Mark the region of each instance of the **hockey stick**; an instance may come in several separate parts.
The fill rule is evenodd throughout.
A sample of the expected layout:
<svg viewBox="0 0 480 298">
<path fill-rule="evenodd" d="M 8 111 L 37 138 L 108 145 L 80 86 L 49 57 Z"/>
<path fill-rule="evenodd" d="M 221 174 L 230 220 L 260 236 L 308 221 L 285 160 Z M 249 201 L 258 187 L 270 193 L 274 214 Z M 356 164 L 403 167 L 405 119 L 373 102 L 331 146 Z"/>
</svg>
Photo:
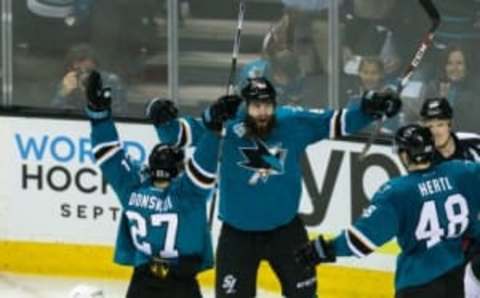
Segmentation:
<svg viewBox="0 0 480 298">
<path fill-rule="evenodd" d="M 407 84 L 412 76 L 414 72 L 422 60 L 426 52 L 430 47 L 433 41 L 435 34 L 436 30 L 440 24 L 440 15 L 436 7 L 433 5 L 432 0 L 419 0 L 421 5 L 431 20 L 431 26 L 429 30 L 425 36 L 422 40 L 415 53 L 410 63 L 406 68 L 404 73 L 400 79 L 400 84 L 398 92 L 400 94 L 403 89 Z M 370 134 L 367 142 L 362 150 L 360 154 L 360 159 L 364 159 L 368 151 L 372 145 L 379 135 L 382 127 L 387 119 L 386 115 L 383 115 L 381 119 L 377 121 L 374 131 Z"/>
<path fill-rule="evenodd" d="M 228 79 L 227 86 L 227 95 L 230 95 L 234 93 L 235 74 L 236 74 L 237 60 L 240 47 L 240 41 L 244 18 L 245 12 L 245 0 L 240 0 L 239 6 L 237 28 L 234 38 L 234 41 L 232 57 L 230 72 Z M 223 127 L 221 133 L 217 160 L 216 179 L 215 191 L 213 195 L 212 201 L 210 207 L 208 220 L 208 224 L 210 228 L 212 227 L 216 204 L 217 198 L 219 196 L 220 174 L 220 169 L 223 156 L 223 147 L 224 139 L 226 132 L 225 127 Z"/>
<path fill-rule="evenodd" d="M 237 27 L 236 33 L 235 33 L 233 49 L 231 65 L 230 72 L 227 84 L 227 95 L 233 94 L 234 88 L 234 83 L 236 71 L 237 61 L 240 45 L 241 32 L 242 32 L 244 16 L 245 12 L 245 4 L 244 0 L 240 0 L 239 7 Z"/>
</svg>

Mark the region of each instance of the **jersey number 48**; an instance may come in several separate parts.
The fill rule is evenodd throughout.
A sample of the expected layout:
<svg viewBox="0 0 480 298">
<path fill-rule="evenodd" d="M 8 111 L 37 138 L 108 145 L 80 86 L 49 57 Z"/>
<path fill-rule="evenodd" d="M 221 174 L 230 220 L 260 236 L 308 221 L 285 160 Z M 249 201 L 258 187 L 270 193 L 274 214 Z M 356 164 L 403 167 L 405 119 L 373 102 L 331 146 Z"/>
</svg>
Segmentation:
<svg viewBox="0 0 480 298">
<path fill-rule="evenodd" d="M 442 237 L 451 238 L 455 238 L 463 234 L 467 228 L 469 223 L 469 209 L 465 198 L 460 194 L 453 194 L 448 197 L 444 204 L 444 208 L 448 223 L 447 233 L 445 237 L 445 230 L 440 224 L 439 218 L 436 206 L 434 200 L 424 202 L 420 215 L 420 218 L 416 228 L 415 235 L 417 240 L 421 241 L 422 240 L 427 239 L 426 244 L 427 248 L 434 246 L 442 240 Z"/>
</svg>

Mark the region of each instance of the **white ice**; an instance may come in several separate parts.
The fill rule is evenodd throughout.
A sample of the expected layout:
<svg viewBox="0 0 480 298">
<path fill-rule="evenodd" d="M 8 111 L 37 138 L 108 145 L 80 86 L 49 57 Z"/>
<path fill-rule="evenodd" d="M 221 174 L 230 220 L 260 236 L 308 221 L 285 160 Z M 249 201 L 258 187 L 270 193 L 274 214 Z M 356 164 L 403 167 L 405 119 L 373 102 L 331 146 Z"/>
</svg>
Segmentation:
<svg viewBox="0 0 480 298">
<path fill-rule="evenodd" d="M 76 286 L 80 284 L 85 284 L 101 288 L 105 294 L 105 298 L 124 298 L 129 281 L 119 280 L 79 278 L 51 277 L 36 275 L 29 275 L 0 272 L 0 298 L 67 298 L 70 291 Z M 279 298 L 282 296 L 268 293 L 259 289 L 257 297 L 266 298 Z M 206 288 L 202 290 L 205 298 L 213 298 L 213 288 Z"/>
</svg>

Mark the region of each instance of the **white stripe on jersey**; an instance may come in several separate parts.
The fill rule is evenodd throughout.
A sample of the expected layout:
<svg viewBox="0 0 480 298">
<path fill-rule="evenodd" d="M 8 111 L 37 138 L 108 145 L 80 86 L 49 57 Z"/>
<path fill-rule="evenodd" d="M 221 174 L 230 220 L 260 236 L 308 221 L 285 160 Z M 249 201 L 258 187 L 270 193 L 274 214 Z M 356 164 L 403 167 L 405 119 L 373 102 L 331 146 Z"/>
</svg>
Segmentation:
<svg viewBox="0 0 480 298">
<path fill-rule="evenodd" d="M 347 109 L 343 109 L 342 111 L 342 115 L 340 121 L 340 128 L 341 136 L 345 136 L 349 135 L 346 130 L 346 116 L 348 111 Z"/>
<path fill-rule="evenodd" d="M 181 119 L 178 119 L 180 126 L 179 132 L 177 137 L 177 141 L 175 145 L 177 147 L 189 147 L 192 143 L 192 133 L 191 128 L 189 122 L 184 119 L 180 118 Z M 182 139 L 182 137 L 185 133 L 185 144 L 181 145 Z"/>
<path fill-rule="evenodd" d="M 121 147 L 119 143 L 118 145 L 115 146 L 105 154 L 96 161 L 97 165 L 100 166 L 106 161 L 112 157 L 118 152 L 121 150 L 122 150 L 122 145 Z"/>
<path fill-rule="evenodd" d="M 215 174 L 212 174 L 206 171 L 200 167 L 192 157 L 189 161 L 188 163 L 187 161 L 185 172 L 186 170 L 187 175 L 194 184 L 201 188 L 206 189 L 210 189 L 214 187 L 215 183 Z M 191 166 L 193 166 L 196 171 L 205 178 L 212 181 L 211 183 L 206 183 L 199 178 L 201 177 L 197 177 L 190 167 Z"/>
<path fill-rule="evenodd" d="M 348 231 L 345 231 L 345 235 L 347 242 L 347 244 L 350 250 L 352 251 L 354 255 L 360 258 L 364 257 L 366 255 L 356 248 L 356 247 L 351 240 Z"/>
<path fill-rule="evenodd" d="M 192 157 L 191 160 L 196 169 L 204 176 L 207 178 L 211 179 L 215 179 L 216 175 L 215 173 L 212 173 L 203 169 L 196 161 L 194 157 Z"/>
<path fill-rule="evenodd" d="M 475 133 L 467 132 L 455 132 L 455 137 L 456 135 L 459 140 L 471 139 L 478 140 L 480 143 L 480 135 Z"/>
<path fill-rule="evenodd" d="M 336 120 L 338 116 L 339 112 L 336 110 L 335 110 L 333 115 L 330 120 L 329 129 L 329 138 L 332 139 L 336 137 L 337 137 L 335 133 L 335 128 Z"/>
<path fill-rule="evenodd" d="M 464 150 L 468 152 L 472 157 L 474 162 L 480 162 L 480 135 L 476 134 L 477 133 L 461 132 L 455 132 L 454 134 L 455 136 L 461 144 Z"/>
<path fill-rule="evenodd" d="M 95 146 L 92 150 L 92 152 L 94 155 L 97 154 L 98 151 L 106 147 L 120 146 L 121 144 L 121 142 L 117 140 L 113 141 L 112 141 L 100 143 Z"/>
<path fill-rule="evenodd" d="M 350 226 L 347 230 L 353 234 L 358 240 L 362 242 L 362 244 L 370 250 L 373 251 L 377 249 L 377 246 L 369 239 L 359 230 L 353 226 Z M 347 238 L 348 244 L 350 248 L 355 247 L 355 249 L 353 250 L 356 255 L 358 253 L 361 256 L 365 256 L 365 254 L 358 250 L 348 236 Z"/>
</svg>

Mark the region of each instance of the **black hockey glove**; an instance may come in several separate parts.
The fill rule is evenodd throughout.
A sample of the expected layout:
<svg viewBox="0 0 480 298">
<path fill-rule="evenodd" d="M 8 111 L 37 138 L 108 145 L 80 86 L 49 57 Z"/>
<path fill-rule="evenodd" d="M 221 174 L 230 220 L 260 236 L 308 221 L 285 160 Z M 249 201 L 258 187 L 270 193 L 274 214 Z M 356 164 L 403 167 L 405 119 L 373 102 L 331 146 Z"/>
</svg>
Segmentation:
<svg viewBox="0 0 480 298">
<path fill-rule="evenodd" d="M 203 113 L 202 118 L 204 124 L 207 128 L 212 130 L 216 132 L 220 132 L 222 130 L 223 124 L 225 121 L 234 117 L 241 102 L 242 101 L 240 97 L 236 95 L 226 95 L 221 97 L 213 104 Z"/>
<path fill-rule="evenodd" d="M 111 88 L 104 88 L 101 77 L 99 71 L 93 70 L 88 77 L 86 84 L 87 108 L 87 114 L 92 118 L 98 119 L 107 117 L 109 115 L 111 108 Z"/>
<path fill-rule="evenodd" d="M 323 235 L 319 235 L 318 238 L 309 242 L 297 250 L 295 252 L 295 258 L 296 262 L 304 266 L 309 267 L 314 267 L 321 263 L 328 263 L 336 261 L 336 257 L 334 249 L 332 243 L 324 239 Z"/>
<path fill-rule="evenodd" d="M 374 118 L 379 119 L 385 115 L 390 118 L 396 115 L 400 111 L 402 104 L 399 95 L 399 88 L 392 85 L 379 92 L 371 91 L 367 91 L 363 94 L 362 99 L 361 106 L 363 111 L 368 114 L 372 115 Z"/>
<path fill-rule="evenodd" d="M 161 98 L 153 98 L 148 104 L 146 110 L 146 116 L 151 120 L 153 124 L 157 125 L 161 125 L 170 122 L 178 117 L 178 110 L 174 103 L 170 100 Z"/>
</svg>

